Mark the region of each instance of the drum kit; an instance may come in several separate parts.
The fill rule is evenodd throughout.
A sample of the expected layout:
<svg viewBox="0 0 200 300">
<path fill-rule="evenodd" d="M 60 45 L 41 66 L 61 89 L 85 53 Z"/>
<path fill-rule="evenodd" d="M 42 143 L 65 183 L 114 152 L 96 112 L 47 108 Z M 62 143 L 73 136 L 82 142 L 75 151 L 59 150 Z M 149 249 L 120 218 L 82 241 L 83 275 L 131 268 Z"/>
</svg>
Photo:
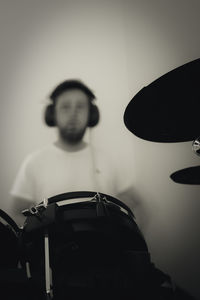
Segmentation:
<svg viewBox="0 0 200 300">
<path fill-rule="evenodd" d="M 194 299 L 174 285 L 169 276 L 157 269 L 151 261 L 147 245 L 143 236 L 135 221 L 134 213 L 121 201 L 109 195 L 91 191 L 79 191 L 52 196 L 33 207 L 21 211 L 26 218 L 23 228 L 19 228 L 16 224 L 4 211 L 0 210 L 0 226 L 3 243 L 0 248 L 0 289 L 6 295 L 3 299 L 55 300 L 74 299 L 78 296 L 82 296 L 89 292 L 94 299 L 106 296 L 108 290 L 112 298 L 122 292 L 121 298 L 124 299 L 126 293 L 132 293 L 133 299 L 145 299 L 152 298 L 156 300 L 179 299 Z M 198 84 L 200 69 L 200 58 L 168 73 L 140 91 L 127 106 L 124 116 L 125 125 L 132 133 L 141 138 L 149 141 L 162 142 L 183 142 L 193 140 L 193 149 L 197 155 L 200 155 L 200 144 L 198 122 L 200 103 Z M 176 182 L 190 184 L 199 184 L 200 167 L 198 166 L 178 171 L 170 176 Z"/>
<path fill-rule="evenodd" d="M 68 299 L 74 299 L 79 296 L 87 296 L 92 294 L 95 299 L 101 294 L 105 298 L 108 289 L 112 296 L 118 296 L 122 292 L 123 299 L 131 291 L 141 299 L 146 299 L 147 295 L 151 295 L 156 299 L 160 299 L 161 293 L 169 294 L 173 293 L 173 285 L 169 277 L 154 267 L 144 238 L 136 223 L 133 211 L 119 200 L 106 194 L 87 191 L 75 192 L 60 194 L 45 200 L 39 204 L 21 212 L 27 217 L 23 227 L 19 229 L 12 219 L 3 212 L 7 224 L 2 224 L 10 237 L 4 239 L 6 248 L 9 252 L 2 250 L 1 255 L 2 259 L 1 266 L 1 291 L 5 291 L 6 299 L 29 299 L 33 300 Z"/>
</svg>

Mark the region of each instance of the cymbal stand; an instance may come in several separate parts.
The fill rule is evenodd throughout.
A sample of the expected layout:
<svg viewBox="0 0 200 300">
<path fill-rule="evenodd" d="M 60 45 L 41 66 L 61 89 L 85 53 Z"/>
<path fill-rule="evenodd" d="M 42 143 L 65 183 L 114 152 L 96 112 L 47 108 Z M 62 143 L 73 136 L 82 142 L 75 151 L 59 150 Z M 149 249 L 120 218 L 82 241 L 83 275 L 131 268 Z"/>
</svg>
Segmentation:
<svg viewBox="0 0 200 300">
<path fill-rule="evenodd" d="M 44 241 L 45 259 L 45 282 L 46 296 L 46 300 L 50 300 L 53 299 L 52 278 L 52 276 L 49 259 L 49 236 L 47 228 L 44 233 Z"/>
</svg>

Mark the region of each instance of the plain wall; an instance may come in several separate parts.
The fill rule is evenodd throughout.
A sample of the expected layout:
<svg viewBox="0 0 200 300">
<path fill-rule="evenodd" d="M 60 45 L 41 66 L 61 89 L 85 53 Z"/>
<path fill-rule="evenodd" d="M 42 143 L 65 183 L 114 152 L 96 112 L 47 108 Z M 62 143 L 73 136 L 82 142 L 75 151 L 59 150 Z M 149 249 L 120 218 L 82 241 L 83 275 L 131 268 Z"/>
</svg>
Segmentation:
<svg viewBox="0 0 200 300">
<path fill-rule="evenodd" d="M 0 70 L 1 78 L 0 85 L 1 107 L 0 129 L 1 151 L 0 159 L 1 167 L 0 174 L 1 208 L 9 211 L 9 191 L 21 162 L 29 152 L 54 140 L 56 136 L 55 129 L 46 128 L 42 116 L 45 107 L 48 102 L 48 95 L 55 86 L 63 80 L 69 78 L 79 78 L 91 87 L 97 96 L 97 101 L 101 114 L 101 121 L 98 127 L 92 131 L 93 143 L 102 146 L 113 155 L 120 170 L 122 164 L 128 167 L 133 180 L 138 206 L 135 211 L 139 226 L 143 229 L 153 261 L 160 268 L 170 274 L 178 284 L 200 299 L 200 291 L 198 279 L 200 275 L 199 213 L 200 209 L 199 196 L 199 186 L 183 185 L 172 182 L 168 176 L 176 170 L 199 164 L 199 158 L 191 151 L 191 142 L 168 144 L 147 142 L 132 135 L 124 126 L 123 116 L 126 106 L 133 96 L 143 87 L 167 72 L 183 64 L 199 57 L 200 49 L 199 31 L 200 23 L 200 2 L 194 0 L 190 1 L 176 0 L 172 1 L 116 0 L 105 1 L 89 0 L 70 1 L 36 0 L 7 0 L 1 1 L 0 18 L 0 37 L 1 51 L 0 60 L 1 66 Z"/>
</svg>

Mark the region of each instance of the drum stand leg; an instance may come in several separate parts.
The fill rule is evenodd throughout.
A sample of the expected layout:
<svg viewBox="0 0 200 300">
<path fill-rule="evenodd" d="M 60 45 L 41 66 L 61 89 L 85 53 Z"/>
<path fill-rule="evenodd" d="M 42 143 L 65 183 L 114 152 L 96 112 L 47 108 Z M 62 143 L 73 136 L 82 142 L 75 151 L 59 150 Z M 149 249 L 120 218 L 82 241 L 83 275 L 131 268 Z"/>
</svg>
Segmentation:
<svg viewBox="0 0 200 300">
<path fill-rule="evenodd" d="M 52 281 L 52 277 L 50 265 L 49 252 L 49 238 L 48 231 L 46 231 L 44 236 L 44 240 L 45 256 L 45 279 L 46 295 L 46 299 L 49 300 L 53 299 Z"/>
</svg>

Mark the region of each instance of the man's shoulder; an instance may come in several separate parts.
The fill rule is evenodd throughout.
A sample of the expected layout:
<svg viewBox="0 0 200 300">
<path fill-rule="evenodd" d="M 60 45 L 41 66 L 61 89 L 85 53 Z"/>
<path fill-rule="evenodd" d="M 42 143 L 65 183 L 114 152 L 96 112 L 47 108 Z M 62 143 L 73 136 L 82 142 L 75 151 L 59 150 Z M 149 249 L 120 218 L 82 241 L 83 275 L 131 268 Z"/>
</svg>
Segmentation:
<svg viewBox="0 0 200 300">
<path fill-rule="evenodd" d="M 28 154 L 27 155 L 24 160 L 24 162 L 28 164 L 34 162 L 42 160 L 43 158 L 47 158 L 49 155 L 53 155 L 53 154 L 56 150 L 54 148 L 53 144 L 49 144 L 51 145 L 47 145 L 42 147 L 38 149 L 33 150 L 33 151 Z"/>
</svg>

